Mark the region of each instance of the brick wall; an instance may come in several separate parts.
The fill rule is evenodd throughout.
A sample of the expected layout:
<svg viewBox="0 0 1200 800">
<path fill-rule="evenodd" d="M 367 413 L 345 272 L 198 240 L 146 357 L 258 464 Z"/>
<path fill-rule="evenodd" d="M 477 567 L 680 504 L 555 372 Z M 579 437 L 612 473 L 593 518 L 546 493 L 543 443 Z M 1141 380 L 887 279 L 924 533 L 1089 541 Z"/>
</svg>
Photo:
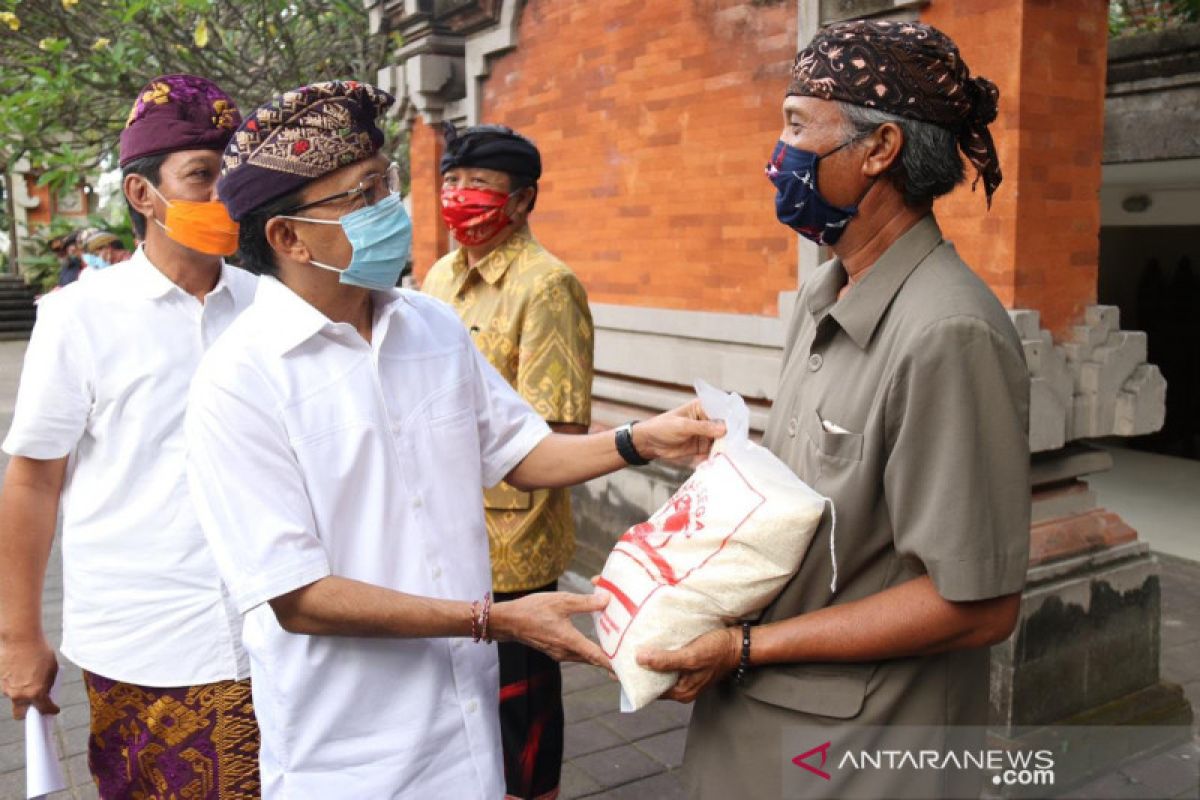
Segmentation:
<svg viewBox="0 0 1200 800">
<path fill-rule="evenodd" d="M 50 225 L 54 215 L 54 199 L 48 186 L 37 186 L 36 176 L 25 176 L 26 192 L 29 197 L 38 200 L 36 206 L 27 210 L 26 215 L 26 221 L 29 226 L 44 225 Z"/>
<path fill-rule="evenodd" d="M 773 219 L 773 189 L 761 173 L 781 127 L 780 106 L 795 45 L 795 6 L 791 3 L 761 5 L 735 0 L 656 0 L 652 2 L 565 2 L 561 0 L 529 0 L 521 13 L 516 50 L 496 60 L 484 88 L 482 121 L 505 123 L 534 138 L 543 154 L 544 176 L 532 223 L 537 237 L 579 274 L 594 302 L 713 311 L 777 315 L 777 293 L 796 289 L 796 241 Z"/>
<path fill-rule="evenodd" d="M 1034 308 L 1042 313 L 1043 324 L 1060 337 L 1081 318 L 1085 306 L 1095 302 L 1098 272 L 1100 210 L 1099 205 L 1107 36 L 1106 4 L 1088 0 L 956 0 L 952 3 L 931 3 L 921 17 L 954 38 L 972 72 L 992 79 L 1001 90 L 1000 116 L 993 126 L 1005 178 L 988 213 L 980 189 L 972 194 L 968 184 L 940 202 L 936 210 L 948 238 L 1009 307 Z"/>
<path fill-rule="evenodd" d="M 412 255 L 415 274 L 422 277 L 437 259 L 448 250 L 448 235 L 440 216 L 440 203 L 439 199 L 441 180 L 438 166 L 442 151 L 442 137 L 436 128 L 426 124 L 419 115 L 414 121 L 410 141 L 410 172 L 411 176 L 410 199 L 414 233 Z"/>
<path fill-rule="evenodd" d="M 533 228 L 542 241 L 577 271 L 595 302 L 670 308 L 776 315 L 778 293 L 796 288 L 796 240 L 773 219 L 773 190 L 760 171 L 781 126 L 778 110 L 795 50 L 795 3 L 756 3 L 745 0 L 657 0 L 653 3 L 529 0 L 522 9 L 516 49 L 495 60 L 482 92 L 483 121 L 507 123 L 537 140 L 546 166 Z M 990 211 L 969 183 L 938 203 L 936 211 L 948 237 L 1007 306 L 1039 309 L 1045 325 L 1061 337 L 1097 296 L 1100 164 L 1107 40 L 1106 5 L 1092 0 L 957 0 L 926 5 L 921 18 L 954 37 L 973 72 L 991 78 L 1001 89 L 1000 115 L 992 127 L 1005 176 Z M 418 119 L 412 145 L 417 274 L 422 274 L 447 245 L 436 203 L 438 137 Z"/>
</svg>

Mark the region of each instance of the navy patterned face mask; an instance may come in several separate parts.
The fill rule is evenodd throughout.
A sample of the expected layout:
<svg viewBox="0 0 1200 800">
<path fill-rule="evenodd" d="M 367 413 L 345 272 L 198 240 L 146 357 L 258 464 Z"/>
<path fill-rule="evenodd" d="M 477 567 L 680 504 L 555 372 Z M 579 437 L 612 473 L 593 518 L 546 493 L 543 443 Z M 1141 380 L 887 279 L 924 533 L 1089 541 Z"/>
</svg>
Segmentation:
<svg viewBox="0 0 1200 800">
<path fill-rule="evenodd" d="M 817 188 L 817 165 L 820 160 L 833 154 L 857 140 L 853 138 L 822 155 L 789 146 L 781 140 L 776 145 L 770 161 L 766 167 L 766 175 L 776 187 L 776 212 L 778 220 L 809 240 L 819 245 L 831 246 L 839 240 L 847 224 L 858 212 L 858 203 L 847 207 L 833 206 L 822 197 Z"/>
</svg>

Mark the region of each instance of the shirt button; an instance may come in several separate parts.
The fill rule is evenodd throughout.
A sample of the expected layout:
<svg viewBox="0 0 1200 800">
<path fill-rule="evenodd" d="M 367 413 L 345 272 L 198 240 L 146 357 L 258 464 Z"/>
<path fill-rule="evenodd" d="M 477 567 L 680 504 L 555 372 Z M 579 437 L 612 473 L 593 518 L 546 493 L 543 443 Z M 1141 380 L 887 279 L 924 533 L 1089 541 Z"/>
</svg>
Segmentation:
<svg viewBox="0 0 1200 800">
<path fill-rule="evenodd" d="M 413 499 L 413 508 L 420 508 L 423 504 L 422 499 L 418 496 Z"/>
<path fill-rule="evenodd" d="M 810 371 L 815 372 L 819 370 L 823 363 L 823 357 L 818 353 L 814 353 L 809 356 L 808 365 Z"/>
<path fill-rule="evenodd" d="M 478 704 L 475 700 L 471 700 L 465 705 L 466 710 L 470 715 L 476 712 L 478 708 Z"/>
<path fill-rule="evenodd" d="M 793 417 L 788 421 L 787 426 L 787 432 L 790 437 L 795 437 L 798 427 L 797 419 Z"/>
<path fill-rule="evenodd" d="M 440 578 L 442 574 L 442 570 L 438 567 L 434 567 L 432 571 L 432 578 L 436 579 Z"/>
</svg>

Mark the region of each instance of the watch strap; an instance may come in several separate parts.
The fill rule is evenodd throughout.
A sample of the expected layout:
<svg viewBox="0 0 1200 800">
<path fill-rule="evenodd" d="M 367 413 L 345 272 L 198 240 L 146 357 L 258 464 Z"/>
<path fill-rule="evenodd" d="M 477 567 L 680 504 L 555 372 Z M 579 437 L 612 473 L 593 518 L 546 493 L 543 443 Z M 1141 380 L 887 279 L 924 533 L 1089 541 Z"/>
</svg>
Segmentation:
<svg viewBox="0 0 1200 800">
<path fill-rule="evenodd" d="M 615 437 L 616 447 L 618 452 L 627 464 L 634 466 L 643 466 L 649 464 L 649 460 L 643 458 L 634 445 L 632 435 L 632 428 L 635 422 L 628 422 L 616 428 Z"/>
</svg>

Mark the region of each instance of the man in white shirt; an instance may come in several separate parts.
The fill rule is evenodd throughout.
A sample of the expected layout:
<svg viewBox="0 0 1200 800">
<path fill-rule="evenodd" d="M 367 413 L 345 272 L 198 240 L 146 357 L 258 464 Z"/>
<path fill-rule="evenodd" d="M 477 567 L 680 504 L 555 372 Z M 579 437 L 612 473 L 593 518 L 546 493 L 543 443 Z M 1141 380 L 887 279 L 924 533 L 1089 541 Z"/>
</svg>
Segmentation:
<svg viewBox="0 0 1200 800">
<path fill-rule="evenodd" d="M 235 226 L 214 196 L 221 151 L 240 119 L 231 100 L 212 82 L 188 75 L 156 77 L 139 95 L 120 140 L 124 192 L 142 245 L 129 260 L 42 299 L 20 382 L 13 424 L 2 446 L 12 457 L 0 496 L 0 680 L 18 719 L 33 705 L 45 714 L 57 711 L 49 692 L 59 666 L 41 627 L 41 591 L 61 498 L 63 513 L 64 602 L 62 654 L 83 668 L 91 710 L 90 766 L 102 797 L 250 798 L 258 796 L 257 739 L 239 616 L 224 591 L 189 496 L 184 455 L 183 423 L 188 386 L 204 352 L 251 301 L 258 279 L 221 261 L 236 248 Z"/>
<path fill-rule="evenodd" d="M 558 658 L 607 663 L 599 649 L 570 625 L 570 614 L 601 609 L 607 599 L 546 592 L 491 606 L 491 576 L 481 488 L 504 480 L 523 489 L 576 483 L 650 456 L 679 456 L 704 450 L 723 426 L 696 418 L 692 406 L 619 431 L 585 436 L 555 435 L 482 357 L 452 309 L 425 295 L 393 288 L 409 253 L 411 225 L 399 201 L 397 172 L 378 151 L 384 139 L 375 122 L 393 102 L 391 96 L 365 84 L 329 81 L 287 92 L 249 115 L 226 151 L 219 194 L 241 226 L 240 253 L 246 268 L 264 275 L 256 301 L 205 358 L 193 385 L 186 424 L 191 482 L 204 528 L 225 582 L 243 614 L 262 738 L 261 771 L 266 798 L 502 798 L 505 792 L 498 718 L 498 662 L 491 640 L 521 640 Z"/>
</svg>

